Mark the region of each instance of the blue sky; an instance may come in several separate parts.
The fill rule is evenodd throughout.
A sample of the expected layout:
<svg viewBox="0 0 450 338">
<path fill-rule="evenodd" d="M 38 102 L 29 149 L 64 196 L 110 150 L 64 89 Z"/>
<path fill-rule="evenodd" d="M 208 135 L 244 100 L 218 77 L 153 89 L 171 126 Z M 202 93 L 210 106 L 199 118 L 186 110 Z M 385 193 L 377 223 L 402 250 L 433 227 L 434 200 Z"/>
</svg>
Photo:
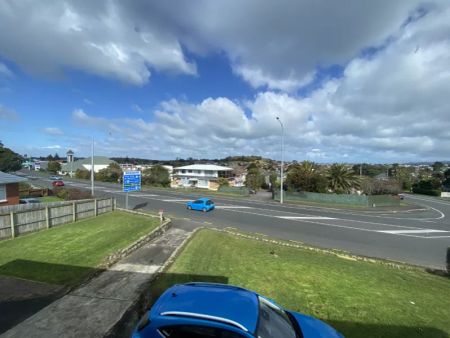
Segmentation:
<svg viewBox="0 0 450 338">
<path fill-rule="evenodd" d="M 88 156 L 93 135 L 98 155 L 125 156 L 155 159 L 173 159 L 177 157 L 217 158 L 235 155 L 258 155 L 280 159 L 280 127 L 274 117 L 280 116 L 285 126 L 287 159 L 323 162 L 399 162 L 448 159 L 450 148 L 450 122 L 447 100 L 450 93 L 450 45 L 447 38 L 450 33 L 450 6 L 444 1 L 381 1 L 376 4 L 349 1 L 345 9 L 334 3 L 312 5 L 308 2 L 281 1 L 275 9 L 270 2 L 253 0 L 243 3 L 239 1 L 193 2 L 136 2 L 101 1 L 94 4 L 74 1 L 59 1 L 54 4 L 22 1 L 5 1 L 0 4 L 0 141 L 17 152 L 30 155 L 64 154 L 70 148 L 79 156 Z"/>
</svg>

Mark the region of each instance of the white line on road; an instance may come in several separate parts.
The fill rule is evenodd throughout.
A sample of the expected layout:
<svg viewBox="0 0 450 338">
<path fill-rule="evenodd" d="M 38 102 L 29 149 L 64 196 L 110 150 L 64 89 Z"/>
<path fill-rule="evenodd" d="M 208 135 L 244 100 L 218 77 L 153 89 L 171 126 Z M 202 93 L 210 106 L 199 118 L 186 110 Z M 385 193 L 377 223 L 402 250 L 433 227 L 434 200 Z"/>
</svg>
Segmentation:
<svg viewBox="0 0 450 338">
<path fill-rule="evenodd" d="M 159 195 L 151 194 L 129 194 L 129 196 L 136 197 L 155 197 Z"/>
<path fill-rule="evenodd" d="M 191 199 L 165 199 L 160 201 L 167 202 L 183 202 L 194 201 Z"/>
<path fill-rule="evenodd" d="M 407 234 L 412 233 L 410 234 L 417 233 L 437 233 L 435 232 L 442 233 L 446 233 L 450 231 L 439 230 L 431 229 L 422 229 L 420 230 L 379 230 L 378 232 L 388 233 L 393 234 Z"/>
<path fill-rule="evenodd" d="M 329 217 L 315 216 L 276 216 L 274 217 L 285 219 L 294 219 L 292 220 L 299 219 L 310 219 L 325 220 L 325 219 L 329 220 L 336 219 L 336 218 Z"/>
<path fill-rule="evenodd" d="M 251 209 L 251 207 L 245 206 L 226 205 L 219 205 L 217 206 L 216 204 L 215 208 L 220 209 Z"/>
</svg>

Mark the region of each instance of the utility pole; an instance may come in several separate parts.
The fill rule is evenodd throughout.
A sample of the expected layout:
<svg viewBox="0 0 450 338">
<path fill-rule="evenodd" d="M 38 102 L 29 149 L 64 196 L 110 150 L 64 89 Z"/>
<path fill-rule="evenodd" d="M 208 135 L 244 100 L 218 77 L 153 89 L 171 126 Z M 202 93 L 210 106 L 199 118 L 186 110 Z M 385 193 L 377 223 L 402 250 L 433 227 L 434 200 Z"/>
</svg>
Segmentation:
<svg viewBox="0 0 450 338">
<path fill-rule="evenodd" d="M 280 124 L 281 128 L 281 161 L 280 180 L 280 204 L 283 204 L 283 189 L 284 163 L 284 127 L 279 117 L 276 117 L 276 118 Z"/>
</svg>

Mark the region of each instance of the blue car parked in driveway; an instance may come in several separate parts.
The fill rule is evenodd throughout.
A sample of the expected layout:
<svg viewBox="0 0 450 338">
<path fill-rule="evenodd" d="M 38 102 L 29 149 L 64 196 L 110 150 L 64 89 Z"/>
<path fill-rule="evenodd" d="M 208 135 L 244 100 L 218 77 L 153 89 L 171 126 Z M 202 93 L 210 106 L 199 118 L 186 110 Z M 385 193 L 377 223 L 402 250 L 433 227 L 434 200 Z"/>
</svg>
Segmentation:
<svg viewBox="0 0 450 338">
<path fill-rule="evenodd" d="M 199 198 L 198 200 L 192 201 L 187 202 L 186 207 L 187 205 L 187 209 L 192 210 L 197 210 L 205 212 L 212 210 L 216 207 L 213 201 L 207 198 Z"/>
<path fill-rule="evenodd" d="M 230 285 L 207 283 L 188 283 L 186 284 L 176 285 L 166 290 L 140 321 L 133 334 L 133 338 L 275 338 L 308 338 L 312 337 L 343 338 L 343 336 L 326 323 L 312 317 L 291 311 L 285 310 L 272 301 L 250 290 Z"/>
</svg>

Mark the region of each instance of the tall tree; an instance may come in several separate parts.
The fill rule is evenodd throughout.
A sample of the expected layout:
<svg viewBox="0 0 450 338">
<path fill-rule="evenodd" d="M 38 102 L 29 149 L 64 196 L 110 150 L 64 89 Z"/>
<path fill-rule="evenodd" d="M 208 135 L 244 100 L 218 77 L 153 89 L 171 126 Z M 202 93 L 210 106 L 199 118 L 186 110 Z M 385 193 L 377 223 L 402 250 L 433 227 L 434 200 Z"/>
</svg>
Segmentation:
<svg viewBox="0 0 450 338">
<path fill-rule="evenodd" d="M 262 184 L 264 183 L 264 178 L 260 171 L 257 167 L 253 167 L 250 169 L 248 169 L 246 177 L 245 185 L 250 189 L 256 191 L 260 189 Z"/>
<path fill-rule="evenodd" d="M 120 179 L 122 175 L 122 170 L 120 166 L 116 163 L 112 163 L 108 165 L 108 167 L 101 170 L 97 173 L 95 175 L 95 179 L 100 181 L 109 182 L 118 182 Z"/>
<path fill-rule="evenodd" d="M 295 164 L 289 167 L 286 183 L 291 190 L 301 191 L 316 192 L 326 192 L 327 183 L 325 178 L 319 173 L 319 169 L 317 165 L 313 162 L 308 161 L 304 161 L 299 164 Z"/>
<path fill-rule="evenodd" d="M 352 190 L 350 189 L 359 187 L 359 180 L 355 173 L 352 169 L 347 168 L 344 164 L 339 164 L 335 163 L 328 169 L 327 173 L 328 185 L 331 190 L 337 193 L 348 193 Z"/>
<path fill-rule="evenodd" d="M 22 168 L 22 164 L 23 158 L 18 154 L 14 152 L 11 149 L 4 147 L 2 143 L 0 146 L 0 171 L 7 172 L 11 172 L 19 170 Z"/>
<path fill-rule="evenodd" d="M 144 184 L 156 186 L 161 186 L 165 187 L 170 186 L 170 177 L 169 172 L 164 166 L 160 165 L 156 165 L 152 167 L 143 171 L 143 174 L 142 179 Z"/>
<path fill-rule="evenodd" d="M 61 170 L 61 164 L 59 162 L 55 161 L 49 161 L 47 170 L 53 173 L 56 173 Z"/>
</svg>

